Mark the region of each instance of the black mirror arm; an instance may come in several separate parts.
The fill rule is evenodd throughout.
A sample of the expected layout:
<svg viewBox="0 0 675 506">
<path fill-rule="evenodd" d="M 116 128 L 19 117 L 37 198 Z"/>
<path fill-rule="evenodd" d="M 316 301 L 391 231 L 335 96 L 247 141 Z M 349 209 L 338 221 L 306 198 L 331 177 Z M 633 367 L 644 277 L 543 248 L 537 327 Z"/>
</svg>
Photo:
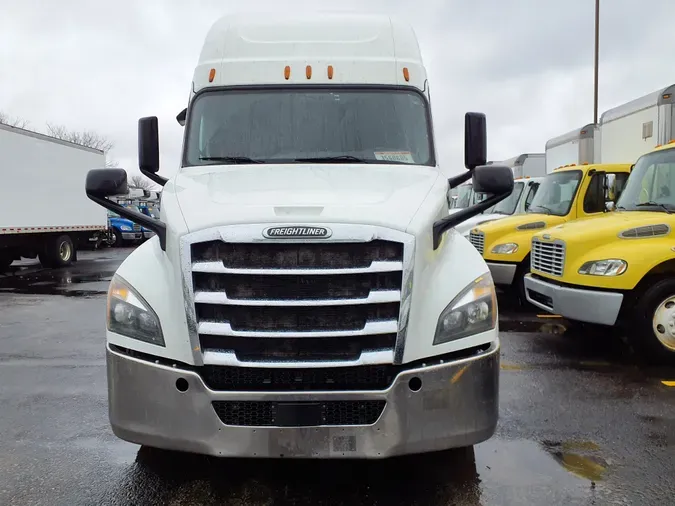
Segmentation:
<svg viewBox="0 0 675 506">
<path fill-rule="evenodd" d="M 474 216 L 479 214 L 490 207 L 500 202 L 509 196 L 512 192 L 508 192 L 495 196 L 489 198 L 475 205 L 457 212 L 434 223 L 432 228 L 433 240 L 433 249 L 435 250 L 440 246 L 441 238 L 446 231 Z"/>
<path fill-rule="evenodd" d="M 460 185 L 465 182 L 472 177 L 473 173 L 471 170 L 467 170 L 466 172 L 448 179 L 449 188 L 452 189 Z"/>
<path fill-rule="evenodd" d="M 163 186 L 168 182 L 168 178 L 165 178 L 155 173 L 141 169 L 140 168 L 141 173 L 156 183 L 162 186 Z"/>
<path fill-rule="evenodd" d="M 104 197 L 101 197 L 87 192 L 88 198 L 105 208 L 114 212 L 142 226 L 155 232 L 159 239 L 161 250 L 166 251 L 166 224 L 159 220 L 151 218 L 143 214 L 120 205 Z"/>
</svg>

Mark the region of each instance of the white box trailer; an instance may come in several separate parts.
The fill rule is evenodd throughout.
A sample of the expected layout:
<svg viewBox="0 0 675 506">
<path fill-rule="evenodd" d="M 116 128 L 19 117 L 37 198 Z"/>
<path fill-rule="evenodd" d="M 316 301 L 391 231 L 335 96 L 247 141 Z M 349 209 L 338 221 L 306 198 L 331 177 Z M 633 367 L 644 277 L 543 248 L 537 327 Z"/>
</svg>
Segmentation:
<svg viewBox="0 0 675 506">
<path fill-rule="evenodd" d="M 600 122 L 601 146 L 601 163 L 634 163 L 638 157 L 659 145 L 665 144 L 674 139 L 673 126 L 675 111 L 673 104 L 675 97 L 675 84 L 667 87 L 606 111 L 601 115 Z"/>
<path fill-rule="evenodd" d="M 105 210 L 87 198 L 83 191 L 83 181 L 89 169 L 105 167 L 105 156 L 103 152 L 27 130 L 0 124 L 0 175 L 2 183 L 0 187 L 0 271 L 4 271 L 15 259 L 38 257 L 45 268 L 69 265 L 76 257 L 77 247 L 103 237 L 107 228 L 107 215 Z"/>
<path fill-rule="evenodd" d="M 512 168 L 514 179 L 528 177 L 537 177 L 546 175 L 546 168 L 545 153 L 524 153 L 500 162 L 495 162 L 501 165 L 505 165 Z"/>
<path fill-rule="evenodd" d="M 581 165 L 587 163 L 587 164 L 600 163 L 600 130 L 598 126 L 591 123 L 551 139 L 547 141 L 545 146 L 546 168 L 546 172 L 552 172 L 555 168 L 571 164 Z"/>
</svg>

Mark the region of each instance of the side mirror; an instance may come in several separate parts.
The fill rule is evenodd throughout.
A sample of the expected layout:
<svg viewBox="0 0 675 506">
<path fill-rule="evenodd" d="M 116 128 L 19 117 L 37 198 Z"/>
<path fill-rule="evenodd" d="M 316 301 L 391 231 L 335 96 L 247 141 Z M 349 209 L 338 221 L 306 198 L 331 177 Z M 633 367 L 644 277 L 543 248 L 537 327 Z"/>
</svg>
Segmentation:
<svg viewBox="0 0 675 506">
<path fill-rule="evenodd" d="M 142 172 L 146 172 L 155 173 L 159 171 L 159 147 L 158 118 L 154 117 L 146 117 L 139 119 L 138 126 L 138 149 L 139 167 Z"/>
<path fill-rule="evenodd" d="M 157 117 L 152 116 L 139 119 L 138 126 L 138 154 L 140 171 L 147 177 L 157 183 L 163 186 L 169 180 L 157 174 L 159 170 L 159 144 L 158 121 Z"/>
<path fill-rule="evenodd" d="M 612 201 L 607 201 L 605 204 L 605 206 L 606 210 L 610 212 L 614 210 L 615 208 L 615 203 Z"/>
<path fill-rule="evenodd" d="M 507 193 L 507 196 L 512 193 L 514 186 L 514 180 L 512 171 L 508 166 L 493 165 L 479 166 L 473 171 L 472 182 L 474 190 L 478 193 L 496 195 Z"/>
<path fill-rule="evenodd" d="M 186 120 L 187 108 L 184 108 L 176 117 L 176 119 L 180 126 L 185 126 Z"/>
<path fill-rule="evenodd" d="M 486 116 L 482 113 L 467 112 L 465 116 L 465 166 L 468 170 L 472 170 L 479 166 L 485 165 L 487 161 L 487 144 L 486 121 Z"/>
<path fill-rule="evenodd" d="M 101 198 L 112 196 L 123 195 L 128 194 L 127 174 L 125 169 L 113 168 L 107 169 L 94 169 L 89 171 L 86 178 L 85 187 L 86 193 Z"/>
</svg>

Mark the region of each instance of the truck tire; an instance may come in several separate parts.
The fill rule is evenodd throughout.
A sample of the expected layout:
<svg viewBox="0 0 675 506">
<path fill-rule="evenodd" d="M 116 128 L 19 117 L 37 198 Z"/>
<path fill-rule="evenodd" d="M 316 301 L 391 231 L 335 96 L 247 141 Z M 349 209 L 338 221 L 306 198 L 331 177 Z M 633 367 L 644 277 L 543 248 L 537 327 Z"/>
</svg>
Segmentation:
<svg viewBox="0 0 675 506">
<path fill-rule="evenodd" d="M 40 263 L 47 268 L 56 268 L 68 266 L 75 260 L 76 254 L 75 246 L 70 236 L 66 234 L 51 238 L 45 242 L 44 249 L 39 255 Z"/>
<path fill-rule="evenodd" d="M 113 228 L 110 233 L 111 235 L 111 246 L 116 247 L 122 247 L 124 242 L 121 232 L 117 228 Z"/>
<path fill-rule="evenodd" d="M 675 276 L 656 281 L 647 288 L 637 302 L 632 325 L 630 325 L 629 336 L 635 349 L 651 362 L 660 365 L 670 365 L 675 364 Z"/>
</svg>

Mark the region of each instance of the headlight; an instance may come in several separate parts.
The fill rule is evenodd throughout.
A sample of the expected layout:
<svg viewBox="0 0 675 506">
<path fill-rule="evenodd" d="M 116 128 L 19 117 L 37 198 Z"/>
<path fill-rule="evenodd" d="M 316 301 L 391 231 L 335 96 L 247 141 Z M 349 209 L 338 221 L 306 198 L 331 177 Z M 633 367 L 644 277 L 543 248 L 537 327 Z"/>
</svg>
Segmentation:
<svg viewBox="0 0 675 506">
<path fill-rule="evenodd" d="M 145 300 L 125 281 L 116 274 L 111 281 L 108 293 L 107 312 L 107 330 L 141 341 L 161 346 L 165 346 L 162 332 L 158 317 Z"/>
<path fill-rule="evenodd" d="M 606 259 L 604 260 L 590 261 L 583 264 L 577 273 L 584 275 L 607 276 L 617 276 L 623 274 L 627 269 L 627 262 L 620 259 Z"/>
<path fill-rule="evenodd" d="M 500 244 L 494 247 L 491 251 L 492 254 L 511 254 L 515 253 L 518 249 L 518 245 L 515 243 L 507 243 L 503 244 Z"/>
<path fill-rule="evenodd" d="M 131 231 L 132 229 L 133 228 L 127 225 L 121 225 L 120 228 L 123 231 Z"/>
<path fill-rule="evenodd" d="M 491 275 L 487 273 L 475 280 L 460 293 L 442 312 L 438 320 L 433 343 L 435 345 L 444 343 L 496 328 L 497 304 L 495 288 Z"/>
</svg>

